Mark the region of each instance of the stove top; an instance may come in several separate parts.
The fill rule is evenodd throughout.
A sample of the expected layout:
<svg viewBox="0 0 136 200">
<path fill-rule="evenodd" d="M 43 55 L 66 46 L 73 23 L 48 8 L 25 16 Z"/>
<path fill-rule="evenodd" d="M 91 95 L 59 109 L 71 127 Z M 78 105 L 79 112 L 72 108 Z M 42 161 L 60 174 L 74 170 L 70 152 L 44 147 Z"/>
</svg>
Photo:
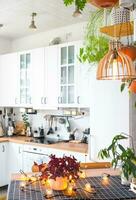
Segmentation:
<svg viewBox="0 0 136 200">
<path fill-rule="evenodd" d="M 69 142 L 69 140 L 58 140 L 54 139 L 40 138 L 33 138 L 29 140 L 26 140 L 26 142 L 38 143 L 43 144 L 53 144 L 63 142 L 67 143 L 65 142 Z"/>
</svg>

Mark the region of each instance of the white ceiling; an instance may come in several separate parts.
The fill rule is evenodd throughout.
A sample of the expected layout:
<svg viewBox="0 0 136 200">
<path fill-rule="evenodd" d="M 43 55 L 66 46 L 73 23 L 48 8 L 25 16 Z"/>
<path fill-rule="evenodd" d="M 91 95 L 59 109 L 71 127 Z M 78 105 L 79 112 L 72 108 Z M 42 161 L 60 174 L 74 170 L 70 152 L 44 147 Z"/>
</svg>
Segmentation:
<svg viewBox="0 0 136 200">
<path fill-rule="evenodd" d="M 45 31 L 64 26 L 88 20 L 89 12 L 95 8 L 89 4 L 86 7 L 81 18 L 74 18 L 73 19 L 72 14 L 74 10 L 74 6 L 66 7 L 64 6 L 63 1 L 64 0 L 0 0 L 0 23 L 1 23 L 5 25 L 0 29 L 0 36 L 14 39 L 18 37 L 21 37 L 40 32 Z M 31 20 L 31 13 L 36 11 L 37 15 L 35 19 L 37 28 L 37 30 L 33 32 L 28 28 L 30 24 Z"/>
</svg>

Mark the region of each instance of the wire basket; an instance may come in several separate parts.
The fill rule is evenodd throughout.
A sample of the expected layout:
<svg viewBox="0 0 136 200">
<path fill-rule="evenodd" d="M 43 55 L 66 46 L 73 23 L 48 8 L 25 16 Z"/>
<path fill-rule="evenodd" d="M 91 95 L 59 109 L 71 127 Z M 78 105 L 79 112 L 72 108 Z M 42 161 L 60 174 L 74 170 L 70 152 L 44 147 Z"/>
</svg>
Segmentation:
<svg viewBox="0 0 136 200">
<path fill-rule="evenodd" d="M 123 23 L 131 21 L 130 20 L 130 10 L 120 7 L 118 8 L 113 8 L 110 15 L 111 17 L 111 24 L 113 25 Z"/>
</svg>

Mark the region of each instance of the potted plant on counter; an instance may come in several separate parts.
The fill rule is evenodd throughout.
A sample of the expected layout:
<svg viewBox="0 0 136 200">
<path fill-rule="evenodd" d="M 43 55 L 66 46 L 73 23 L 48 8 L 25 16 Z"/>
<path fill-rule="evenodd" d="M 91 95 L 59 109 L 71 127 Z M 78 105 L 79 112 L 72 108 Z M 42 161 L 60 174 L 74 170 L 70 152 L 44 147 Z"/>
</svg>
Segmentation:
<svg viewBox="0 0 136 200">
<path fill-rule="evenodd" d="M 98 155 L 100 157 L 103 159 L 107 158 L 111 158 L 111 163 L 114 168 L 117 168 L 117 166 L 121 166 L 121 180 L 122 184 L 129 184 L 133 176 L 135 179 L 136 175 L 136 156 L 133 148 L 126 147 L 128 148 L 122 147 L 124 146 L 119 143 L 123 140 L 125 140 L 129 138 L 121 134 L 118 135 L 117 135 L 113 138 L 111 143 L 108 147 L 101 150 L 100 151 Z"/>
</svg>

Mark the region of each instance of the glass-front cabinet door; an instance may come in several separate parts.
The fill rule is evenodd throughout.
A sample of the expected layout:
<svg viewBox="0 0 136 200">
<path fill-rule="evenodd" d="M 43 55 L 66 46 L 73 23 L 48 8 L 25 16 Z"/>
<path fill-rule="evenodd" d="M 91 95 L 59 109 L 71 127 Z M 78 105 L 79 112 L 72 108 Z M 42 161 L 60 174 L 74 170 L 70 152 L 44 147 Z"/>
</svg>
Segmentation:
<svg viewBox="0 0 136 200">
<path fill-rule="evenodd" d="M 32 101 L 31 92 L 31 79 L 32 75 L 31 68 L 31 53 L 27 52 L 29 53 L 22 53 L 19 55 L 20 63 L 20 104 L 23 105 L 29 105 L 27 104 L 31 105 Z"/>
<path fill-rule="evenodd" d="M 70 43 L 71 44 L 66 44 L 62 46 L 61 44 L 60 49 L 60 67 L 59 65 L 60 76 L 59 81 L 60 79 L 60 95 L 58 98 L 58 103 L 62 105 L 64 104 L 65 106 L 68 105 L 74 105 L 76 102 L 76 66 L 76 48 L 74 44 Z"/>
</svg>

